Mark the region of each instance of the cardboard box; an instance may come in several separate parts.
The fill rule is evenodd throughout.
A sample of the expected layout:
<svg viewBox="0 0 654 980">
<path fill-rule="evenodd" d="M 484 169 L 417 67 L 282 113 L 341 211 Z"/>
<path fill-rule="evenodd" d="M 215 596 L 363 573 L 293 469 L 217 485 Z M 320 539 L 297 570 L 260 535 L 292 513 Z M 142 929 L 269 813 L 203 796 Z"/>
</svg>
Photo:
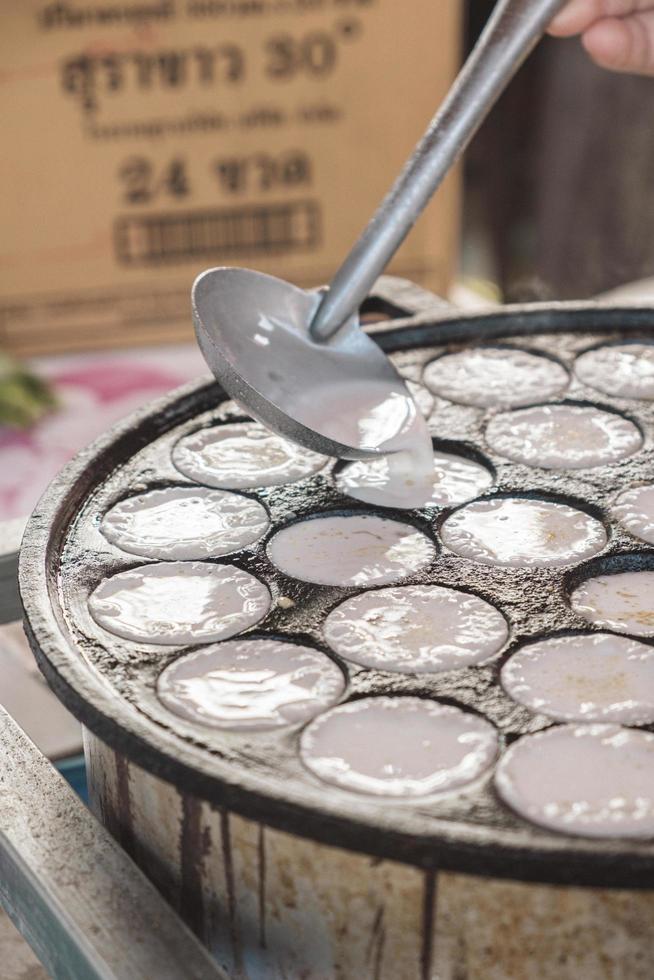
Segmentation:
<svg viewBox="0 0 654 980">
<path fill-rule="evenodd" d="M 0 0 L 2 13 L 0 90 L 3 142 L 0 166 L 3 241 L 0 247 L 0 346 L 21 354 L 190 338 L 189 288 L 197 272 L 217 264 L 247 265 L 308 286 L 326 282 L 348 251 L 430 119 L 454 75 L 459 57 L 460 0 L 121 0 L 73 0 L 58 2 Z M 443 187 L 390 269 L 441 292 L 447 286 L 456 252 L 458 187 L 454 177 Z"/>
</svg>

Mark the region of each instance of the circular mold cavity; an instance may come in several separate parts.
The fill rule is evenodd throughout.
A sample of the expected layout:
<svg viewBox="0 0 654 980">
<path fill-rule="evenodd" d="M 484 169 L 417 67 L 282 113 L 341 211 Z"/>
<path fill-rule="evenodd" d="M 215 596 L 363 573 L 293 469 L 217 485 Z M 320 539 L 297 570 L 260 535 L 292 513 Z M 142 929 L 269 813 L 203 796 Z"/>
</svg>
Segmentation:
<svg viewBox="0 0 654 980">
<path fill-rule="evenodd" d="M 160 645 L 190 645 L 230 638 L 261 621 L 270 609 L 271 597 L 266 586 L 250 574 L 234 566 L 195 562 L 167 562 L 142 566 L 118 573 L 103 581 L 89 597 L 89 610 L 94 620 L 103 628 L 124 639 Z"/>
<path fill-rule="evenodd" d="M 574 369 L 577 376 L 583 383 L 611 396 L 632 399 L 654 400 L 654 345 L 646 343 L 627 343 L 603 346 L 583 353 L 577 358 Z"/>
<path fill-rule="evenodd" d="M 498 764 L 495 780 L 500 797 L 522 817 L 549 830 L 593 838 L 646 838 L 654 835 L 654 735 L 613 725 L 564 725 L 522 738 L 510 747 Z"/>
<path fill-rule="evenodd" d="M 227 555 L 250 545 L 262 537 L 269 525 L 268 515 L 263 506 L 255 500 L 236 494 L 212 489 L 174 486 L 141 494 L 123 500 L 113 506 L 105 515 L 100 525 L 101 532 L 108 541 L 124 551 L 144 557 L 177 560 L 199 559 Z"/>
<path fill-rule="evenodd" d="M 332 709 L 312 722 L 304 731 L 301 738 L 300 753 L 303 764 L 324 782 L 362 794 L 387 797 L 413 798 L 460 789 L 476 780 L 491 766 L 497 755 L 497 736 L 493 725 L 479 717 L 437 702 L 413 697 L 375 697 L 354 701 Z"/>
<path fill-rule="evenodd" d="M 654 544 L 654 485 L 647 485 L 628 490 L 619 495 L 612 509 L 612 514 L 621 525 L 633 535 L 650 544 Z"/>
<path fill-rule="evenodd" d="M 592 624 L 612 630 L 616 632 L 638 636 L 654 636 L 654 570 L 620 572 L 589 578 L 573 591 L 570 599 L 573 610 Z"/>
<path fill-rule="evenodd" d="M 456 554 L 483 564 L 519 567 L 551 567 L 568 565 L 593 556 L 603 549 L 607 542 L 606 530 L 599 521 L 584 512 L 565 504 L 527 498 L 504 497 L 474 502 L 463 507 L 450 516 L 442 525 L 441 536 L 444 545 Z"/>
<path fill-rule="evenodd" d="M 424 418 L 429 418 L 434 408 L 435 400 L 432 394 L 422 385 L 410 379 L 404 379 L 407 387 L 418 409 Z"/>
<path fill-rule="evenodd" d="M 512 698 L 530 709 L 559 721 L 604 722 L 633 725 L 654 723 L 654 648 L 632 639 L 605 633 L 592 633 L 549 638 L 524 646 L 506 662 L 501 673 L 502 686 Z"/>
<path fill-rule="evenodd" d="M 412 525 L 372 515 L 353 514 L 315 517 L 292 524 L 278 531 L 268 543 L 268 554 L 272 563 L 285 574 L 300 580 L 321 585 L 349 587 L 361 587 L 371 584 L 381 585 L 396 582 L 414 574 L 431 562 L 436 554 L 436 546 L 428 537 Z"/>
<path fill-rule="evenodd" d="M 508 638 L 508 626 L 503 616 L 494 606 L 474 595 L 435 585 L 420 585 L 381 589 L 360 594 L 345 601 L 328 615 L 324 627 L 324 636 L 329 646 L 343 658 L 365 667 L 394 672 L 422 673 L 447 671 L 485 662 L 500 650 Z"/>
<path fill-rule="evenodd" d="M 444 355 L 426 366 L 423 380 L 429 390 L 435 394 L 456 403 L 483 408 L 520 406 L 558 394 L 569 385 L 569 375 L 563 365 L 547 356 L 515 348 L 493 347 L 480 347 L 468 349 L 452 354 Z"/>
<path fill-rule="evenodd" d="M 563 404 L 538 406 L 495 416 L 489 423 L 486 432 L 487 443 L 498 454 L 515 462 L 546 469 L 584 469 L 610 464 L 632 455 L 642 447 L 643 441 L 641 432 L 633 422 L 615 413 L 590 406 Z"/>
<path fill-rule="evenodd" d="M 431 493 L 425 495 L 423 506 L 451 507 L 461 504 L 478 496 L 493 485 L 494 477 L 488 469 L 479 463 L 464 457 L 435 450 L 434 455 L 434 478 Z M 395 489 L 396 481 L 392 481 L 387 456 L 371 460 L 360 460 L 347 465 L 336 473 L 335 479 L 339 490 L 346 495 L 372 505 L 402 508 L 404 504 L 401 488 Z"/>
<path fill-rule="evenodd" d="M 345 679 L 342 671 L 328 656 L 316 649 L 274 639 L 243 639 L 213 645 L 186 655 L 175 661 L 162 672 L 157 683 L 157 693 L 160 700 L 170 711 L 187 720 L 206 727 L 235 730 L 271 730 L 283 726 L 303 724 L 339 700 L 345 690 Z"/>
<path fill-rule="evenodd" d="M 244 489 L 293 483 L 313 475 L 325 466 L 328 459 L 285 440 L 253 421 L 220 425 L 194 432 L 181 438 L 172 449 L 172 460 L 176 468 L 191 480 L 212 487 L 228 489 Z"/>
</svg>

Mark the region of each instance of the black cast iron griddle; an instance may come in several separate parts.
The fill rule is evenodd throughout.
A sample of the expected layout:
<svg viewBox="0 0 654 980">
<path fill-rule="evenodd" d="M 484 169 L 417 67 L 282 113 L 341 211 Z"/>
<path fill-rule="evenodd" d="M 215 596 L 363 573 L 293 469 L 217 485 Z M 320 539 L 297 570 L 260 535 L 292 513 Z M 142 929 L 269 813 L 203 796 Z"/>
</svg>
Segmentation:
<svg viewBox="0 0 654 980">
<path fill-rule="evenodd" d="M 147 562 L 112 547 L 98 532 L 99 519 L 116 500 L 150 488 L 191 484 L 171 465 L 170 450 L 179 437 L 203 426 L 244 418 L 215 383 L 202 379 L 130 417 L 77 456 L 51 484 L 29 522 L 21 553 L 20 580 L 28 637 L 43 672 L 63 703 L 96 735 L 138 765 L 189 793 L 263 823 L 326 843 L 424 867 L 535 881 L 636 888 L 654 887 L 654 841 L 590 840 L 549 833 L 521 819 L 496 798 L 491 777 L 472 789 L 431 802 L 372 799 L 325 785 L 302 767 L 297 752 L 298 728 L 268 733 L 233 733 L 206 729 L 170 714 L 155 698 L 154 685 L 159 672 L 183 650 L 124 641 L 97 627 L 87 612 L 87 596 L 104 577 Z M 521 642 L 557 632 L 593 628 L 573 613 L 566 598 L 581 578 L 605 571 L 654 567 L 654 551 L 610 521 L 608 505 L 618 490 L 653 477 L 654 403 L 611 399 L 573 379 L 569 391 L 557 401 L 573 400 L 609 407 L 637 421 L 645 435 L 644 449 L 626 461 L 585 471 L 550 472 L 508 462 L 488 451 L 482 432 L 491 412 L 437 400 L 430 425 L 438 447 L 491 463 L 497 483 L 484 497 L 510 493 L 568 502 L 604 520 L 610 540 L 603 554 L 572 569 L 495 569 L 441 551 L 430 567 L 401 584 L 432 582 L 475 592 L 501 609 L 510 623 L 509 643 L 495 663 L 439 674 L 403 676 L 343 663 L 324 646 L 320 627 L 328 611 L 358 590 L 307 585 L 281 574 L 266 558 L 265 543 L 281 526 L 309 515 L 330 512 L 375 512 L 412 523 L 433 538 L 450 510 L 404 512 L 373 508 L 343 496 L 333 486 L 332 466 L 295 485 L 251 491 L 270 510 L 271 529 L 260 543 L 217 561 L 243 567 L 268 584 L 274 604 L 266 619 L 246 635 L 291 638 L 322 649 L 340 663 L 349 680 L 344 700 L 372 694 L 402 693 L 436 698 L 485 715 L 498 729 L 502 748 L 523 734 L 547 728 L 554 723 L 514 703 L 497 683 L 500 667 Z M 570 368 L 579 351 L 616 339 L 654 338 L 654 309 L 586 303 L 507 307 L 494 312 L 463 316 L 400 280 L 383 279 L 364 310 L 387 317 L 372 333 L 406 376 L 419 381 L 423 365 L 445 350 L 489 340 L 539 350 L 560 358 Z M 281 595 L 295 600 L 292 609 L 274 605 Z"/>
</svg>

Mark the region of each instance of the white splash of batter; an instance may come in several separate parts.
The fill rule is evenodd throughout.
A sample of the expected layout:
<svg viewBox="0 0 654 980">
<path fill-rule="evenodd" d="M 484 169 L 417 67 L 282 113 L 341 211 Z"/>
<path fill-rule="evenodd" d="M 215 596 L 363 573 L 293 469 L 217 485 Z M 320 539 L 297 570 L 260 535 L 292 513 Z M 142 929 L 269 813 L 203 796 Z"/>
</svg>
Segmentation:
<svg viewBox="0 0 654 980">
<path fill-rule="evenodd" d="M 481 494 L 493 484 L 493 476 L 487 468 L 478 463 L 460 456 L 434 450 L 431 482 L 425 485 L 425 495 L 416 506 L 430 506 L 447 507 L 459 505 Z M 394 492 L 393 481 L 389 477 L 389 470 L 393 457 L 383 457 L 379 459 L 357 461 L 349 464 L 336 474 L 336 484 L 341 491 L 351 497 L 373 505 L 401 508 L 405 506 L 406 492 L 401 483 L 398 488 L 400 493 Z"/>
<path fill-rule="evenodd" d="M 326 401 L 324 395 L 316 398 L 315 405 L 307 405 L 303 413 L 306 420 L 325 435 L 344 445 L 355 446 L 363 452 L 379 454 L 371 461 L 377 464 L 375 494 L 377 504 L 405 509 L 420 508 L 433 492 L 433 452 L 430 434 L 425 420 L 408 391 L 389 391 L 383 383 L 368 382 L 360 386 L 349 380 L 331 391 L 329 416 L 318 415 Z"/>
</svg>

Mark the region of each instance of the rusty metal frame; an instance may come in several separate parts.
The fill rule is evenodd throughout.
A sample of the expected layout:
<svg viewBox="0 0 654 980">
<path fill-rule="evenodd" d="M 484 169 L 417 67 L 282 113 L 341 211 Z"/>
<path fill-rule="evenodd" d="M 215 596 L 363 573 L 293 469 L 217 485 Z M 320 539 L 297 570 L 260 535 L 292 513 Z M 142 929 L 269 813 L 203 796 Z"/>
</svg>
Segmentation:
<svg viewBox="0 0 654 980">
<path fill-rule="evenodd" d="M 224 973 L 136 866 L 87 809 L 6 711 L 0 706 L 0 903 L 54 980 L 226 980 Z M 18 547 L 22 522 L 0 523 L 0 555 L 7 563 L 14 561 L 17 578 Z M 0 622 L 11 622 L 21 617 L 17 583 L 7 583 L 0 611 Z"/>
<path fill-rule="evenodd" d="M 0 707 L 0 744 L 3 750 L 0 771 L 0 903 L 55 980 L 213 980 L 227 980 L 224 973 L 151 884 L 92 815 L 12 719 Z"/>
</svg>

